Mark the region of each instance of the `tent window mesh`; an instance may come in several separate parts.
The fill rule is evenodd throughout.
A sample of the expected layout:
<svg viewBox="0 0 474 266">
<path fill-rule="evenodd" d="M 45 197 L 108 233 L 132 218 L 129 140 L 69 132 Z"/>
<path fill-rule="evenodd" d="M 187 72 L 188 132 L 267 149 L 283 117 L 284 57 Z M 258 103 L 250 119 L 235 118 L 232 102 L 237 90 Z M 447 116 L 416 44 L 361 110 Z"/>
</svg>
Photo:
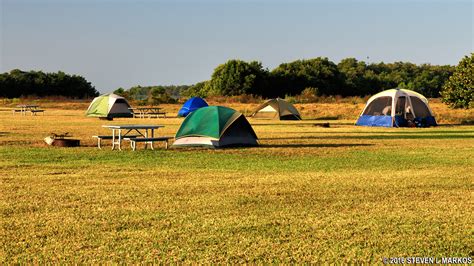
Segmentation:
<svg viewBox="0 0 474 266">
<path fill-rule="evenodd" d="M 417 117 L 426 117 L 431 116 L 430 112 L 427 106 L 423 101 L 416 97 L 411 96 L 410 98 L 413 108 L 414 113 L 416 116 Z"/>
<path fill-rule="evenodd" d="M 385 115 L 389 116 L 391 115 L 392 97 L 391 97 L 385 96 L 387 97 L 380 97 L 371 102 L 364 112 L 363 115 Z"/>
<path fill-rule="evenodd" d="M 399 116 L 404 116 L 405 110 L 406 97 L 402 96 L 397 99 L 396 110 L 395 114 Z"/>
<path fill-rule="evenodd" d="M 128 109 L 130 107 L 126 101 L 122 99 L 117 99 L 110 110 L 109 113 L 123 113 L 127 114 L 132 112 Z"/>
</svg>

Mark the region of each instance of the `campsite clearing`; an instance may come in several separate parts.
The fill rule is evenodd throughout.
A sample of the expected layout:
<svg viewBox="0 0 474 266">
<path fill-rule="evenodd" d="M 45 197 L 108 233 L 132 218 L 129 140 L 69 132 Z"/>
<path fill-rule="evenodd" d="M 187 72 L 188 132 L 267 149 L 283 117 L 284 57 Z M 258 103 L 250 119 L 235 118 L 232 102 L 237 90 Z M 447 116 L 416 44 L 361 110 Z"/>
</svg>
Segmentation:
<svg viewBox="0 0 474 266">
<path fill-rule="evenodd" d="M 364 262 L 381 263 L 383 257 L 471 257 L 474 244 L 472 236 L 473 221 L 474 126 L 446 125 L 433 128 L 379 128 L 357 127 L 353 124 L 363 104 L 330 106 L 322 114 L 316 105 L 297 105 L 303 117 L 343 117 L 338 120 L 281 121 L 248 119 L 259 138 L 260 147 L 215 150 L 188 148 L 112 152 L 106 139 L 102 145 L 106 147 L 100 151 L 93 136 L 109 133 L 104 124 L 129 124 L 131 119 L 122 118 L 109 122 L 84 116 L 84 111 L 48 106 L 48 114 L 42 117 L 14 116 L 6 109 L 0 112 L 0 263 L 31 262 L 97 263 L 111 261 L 119 263 L 148 262 Z M 74 148 L 47 147 L 41 140 L 51 132 L 69 132 L 85 146 Z M 184 118 L 150 119 L 134 118 L 133 123 L 166 125 L 160 133 L 164 136 L 174 136 Z M 431 106 L 440 124 L 457 119 L 452 111 L 435 104 Z M 248 114 L 256 105 L 241 105 L 232 108 Z M 168 113 L 176 113 L 180 105 L 164 106 Z M 330 128 L 314 126 L 322 122 L 330 122 Z M 473 114 L 462 111 L 458 112 L 469 118 Z"/>
</svg>

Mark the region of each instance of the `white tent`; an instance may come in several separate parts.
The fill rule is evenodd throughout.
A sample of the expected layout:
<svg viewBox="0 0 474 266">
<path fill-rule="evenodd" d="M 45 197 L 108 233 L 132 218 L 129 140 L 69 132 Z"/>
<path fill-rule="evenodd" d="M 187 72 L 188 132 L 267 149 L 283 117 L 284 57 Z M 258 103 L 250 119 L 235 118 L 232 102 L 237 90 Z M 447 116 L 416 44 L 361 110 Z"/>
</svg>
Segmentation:
<svg viewBox="0 0 474 266">
<path fill-rule="evenodd" d="M 376 94 L 370 98 L 355 125 L 368 126 L 397 127 L 412 126 L 424 127 L 425 126 L 437 126 L 436 121 L 428 104 L 428 100 L 422 95 L 414 91 L 403 89 L 390 89 Z"/>
</svg>

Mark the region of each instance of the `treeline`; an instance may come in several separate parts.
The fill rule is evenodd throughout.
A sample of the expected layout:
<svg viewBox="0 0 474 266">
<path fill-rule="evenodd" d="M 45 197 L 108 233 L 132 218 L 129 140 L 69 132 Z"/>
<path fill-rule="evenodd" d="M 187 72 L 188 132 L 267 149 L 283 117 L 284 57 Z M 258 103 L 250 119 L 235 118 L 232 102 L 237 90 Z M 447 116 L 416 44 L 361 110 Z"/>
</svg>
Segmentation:
<svg viewBox="0 0 474 266">
<path fill-rule="evenodd" d="M 132 99 L 136 101 L 140 104 L 150 104 L 171 103 L 175 103 L 181 97 L 181 93 L 187 90 L 191 86 L 185 85 L 177 85 L 164 86 L 160 85 L 156 86 L 142 86 L 138 85 L 130 88 L 126 90 L 123 88 L 119 88 L 114 91 L 114 93 L 122 96 L 128 99 Z"/>
<path fill-rule="evenodd" d="M 76 75 L 70 75 L 60 71 L 56 73 L 45 73 L 41 71 L 31 71 L 27 72 L 16 69 L 6 73 L 0 74 L 0 97 L 11 98 L 15 98 L 25 96 L 32 96 L 32 95 L 40 97 L 47 96 L 61 96 L 73 98 L 88 98 L 99 95 L 98 91 L 83 77 Z"/>
<path fill-rule="evenodd" d="M 414 90 L 430 98 L 440 97 L 440 92 L 448 79 L 452 75 L 455 67 L 447 65 L 442 66 L 426 64 L 417 65 L 409 62 L 381 63 L 368 63 L 351 58 L 342 59 L 337 65 L 327 58 L 320 57 L 312 59 L 295 61 L 281 64 L 273 70 L 265 69 L 259 61 L 246 62 L 241 60 L 231 60 L 216 67 L 209 80 L 200 82 L 191 86 L 184 85 L 178 86 L 137 86 L 127 89 L 119 88 L 115 92 L 129 98 L 148 104 L 174 102 L 180 97 L 199 96 L 203 97 L 214 96 L 252 95 L 268 98 L 300 95 L 303 91 L 310 92 L 317 96 L 362 96 L 371 95 L 383 90 L 399 87 Z M 56 73 L 46 73 L 39 71 L 31 71 L 27 72 L 16 69 L 8 73 L 0 74 L 0 97 L 10 98 L 33 95 L 40 96 L 61 96 L 75 98 L 87 98 L 98 95 L 97 90 L 86 80 L 80 76 L 67 74 L 60 71 Z"/>
<path fill-rule="evenodd" d="M 409 62 L 381 63 L 367 63 L 363 61 L 359 61 L 354 58 L 347 58 L 336 64 L 327 58 L 318 57 L 313 59 L 295 61 L 281 64 L 271 71 L 264 68 L 260 62 L 247 62 L 240 60 L 231 60 L 215 68 L 210 80 L 197 83 L 182 93 L 186 96 L 229 96 L 245 94 L 251 94 L 267 98 L 299 95 L 304 90 L 309 88 L 319 96 L 325 95 L 358 96 L 371 95 L 383 90 L 399 87 L 414 90 L 428 97 L 439 97 L 444 84 L 454 70 L 453 66 L 446 65 L 442 66 L 426 64 L 418 65 Z"/>
</svg>

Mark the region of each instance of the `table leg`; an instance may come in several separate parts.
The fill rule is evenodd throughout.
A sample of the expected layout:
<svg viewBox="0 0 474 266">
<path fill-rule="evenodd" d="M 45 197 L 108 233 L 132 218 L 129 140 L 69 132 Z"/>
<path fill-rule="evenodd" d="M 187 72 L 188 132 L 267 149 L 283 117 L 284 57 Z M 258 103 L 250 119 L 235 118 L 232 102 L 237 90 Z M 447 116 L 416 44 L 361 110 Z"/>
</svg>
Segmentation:
<svg viewBox="0 0 474 266">
<path fill-rule="evenodd" d="M 98 148 L 101 149 L 101 139 L 99 136 L 98 141 Z"/>
<path fill-rule="evenodd" d="M 115 139 L 115 129 L 112 129 L 112 150 L 116 149 L 115 148 L 115 142 L 116 144 Z"/>
<path fill-rule="evenodd" d="M 154 138 L 154 130 L 152 127 L 151 132 L 151 138 Z M 153 140 L 150 144 L 151 149 L 154 150 L 153 144 Z"/>
<path fill-rule="evenodd" d="M 145 129 L 145 138 L 148 138 L 148 129 Z M 145 144 L 144 149 L 147 149 L 148 145 L 148 142 L 145 141 L 144 146 Z"/>
<path fill-rule="evenodd" d="M 121 143 L 122 133 L 121 135 L 122 131 L 120 128 L 118 131 L 119 132 L 118 135 L 118 145 L 120 151 L 121 149 Z"/>
</svg>

